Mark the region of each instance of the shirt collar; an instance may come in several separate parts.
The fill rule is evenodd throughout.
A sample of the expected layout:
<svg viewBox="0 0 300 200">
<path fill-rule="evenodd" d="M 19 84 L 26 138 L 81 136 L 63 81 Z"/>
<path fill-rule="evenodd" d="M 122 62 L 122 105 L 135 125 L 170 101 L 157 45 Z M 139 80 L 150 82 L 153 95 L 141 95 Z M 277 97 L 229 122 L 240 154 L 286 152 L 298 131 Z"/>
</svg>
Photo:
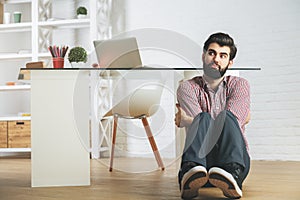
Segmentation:
<svg viewBox="0 0 300 200">
<path fill-rule="evenodd" d="M 192 80 L 200 86 L 200 87 L 205 89 L 205 91 L 208 87 L 207 88 L 207 83 L 204 79 L 203 76 L 197 76 L 191 79 Z M 226 87 L 227 87 L 228 82 L 229 78 L 229 76 L 225 76 L 222 82 L 223 86 Z"/>
<path fill-rule="evenodd" d="M 205 89 L 209 88 L 208 87 L 208 84 L 206 80 L 205 80 L 203 76 L 202 75 L 201 79 L 200 79 L 198 84 Z M 227 85 L 228 79 L 227 81 L 228 77 L 229 76 L 225 76 L 219 86 L 220 87 L 222 83 L 223 85 L 221 86 L 226 87 Z"/>
</svg>

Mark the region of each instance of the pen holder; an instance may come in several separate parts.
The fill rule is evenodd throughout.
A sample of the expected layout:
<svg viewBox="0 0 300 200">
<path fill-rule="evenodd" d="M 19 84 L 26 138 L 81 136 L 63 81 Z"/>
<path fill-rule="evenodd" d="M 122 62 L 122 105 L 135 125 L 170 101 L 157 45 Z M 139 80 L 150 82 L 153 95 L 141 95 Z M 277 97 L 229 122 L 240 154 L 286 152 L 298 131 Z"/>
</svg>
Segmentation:
<svg viewBox="0 0 300 200">
<path fill-rule="evenodd" d="M 53 68 L 64 68 L 64 58 L 60 57 L 54 57 L 52 58 L 53 64 Z"/>
</svg>

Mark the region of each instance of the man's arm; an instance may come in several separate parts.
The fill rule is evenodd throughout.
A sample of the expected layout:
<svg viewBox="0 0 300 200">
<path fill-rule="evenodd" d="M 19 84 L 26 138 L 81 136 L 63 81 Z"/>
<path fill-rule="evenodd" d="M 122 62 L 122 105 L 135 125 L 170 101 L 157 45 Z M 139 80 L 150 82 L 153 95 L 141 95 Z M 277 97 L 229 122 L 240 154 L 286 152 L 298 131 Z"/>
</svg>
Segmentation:
<svg viewBox="0 0 300 200">
<path fill-rule="evenodd" d="M 186 127 L 190 125 L 193 121 L 193 117 L 188 116 L 185 111 L 181 108 L 179 104 L 177 102 L 176 106 L 178 110 L 176 114 L 175 113 L 175 118 L 174 120 L 177 127 Z"/>
<path fill-rule="evenodd" d="M 199 88 L 195 88 L 196 86 L 197 85 L 193 86 L 193 82 L 187 81 L 183 81 L 179 86 L 177 90 L 177 99 L 179 103 L 176 106 L 178 110 L 178 111 L 175 116 L 175 124 L 179 127 L 185 127 L 189 126 L 192 122 L 195 116 L 201 112 L 202 112 L 201 108 L 199 104 L 198 99 L 197 92 L 199 92 Z"/>
<path fill-rule="evenodd" d="M 231 111 L 236 117 L 241 127 L 248 123 L 250 119 L 250 86 L 247 80 L 243 79 L 244 78 L 239 78 L 232 88 L 231 93 L 230 91 L 229 97 L 227 101 L 227 110 Z"/>
</svg>

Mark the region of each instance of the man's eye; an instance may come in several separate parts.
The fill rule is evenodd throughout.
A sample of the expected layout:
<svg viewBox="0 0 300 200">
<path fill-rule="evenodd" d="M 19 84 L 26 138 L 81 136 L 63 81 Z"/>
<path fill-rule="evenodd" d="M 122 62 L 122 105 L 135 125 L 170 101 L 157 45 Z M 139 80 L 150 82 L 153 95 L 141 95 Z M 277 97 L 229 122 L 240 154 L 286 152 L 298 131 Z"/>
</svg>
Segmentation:
<svg viewBox="0 0 300 200">
<path fill-rule="evenodd" d="M 215 53 L 211 51 L 212 52 L 208 52 L 208 53 L 210 56 L 214 56 L 215 54 Z"/>
<path fill-rule="evenodd" d="M 220 58 L 224 59 L 227 58 L 227 55 L 223 54 L 225 55 L 220 55 Z"/>
</svg>

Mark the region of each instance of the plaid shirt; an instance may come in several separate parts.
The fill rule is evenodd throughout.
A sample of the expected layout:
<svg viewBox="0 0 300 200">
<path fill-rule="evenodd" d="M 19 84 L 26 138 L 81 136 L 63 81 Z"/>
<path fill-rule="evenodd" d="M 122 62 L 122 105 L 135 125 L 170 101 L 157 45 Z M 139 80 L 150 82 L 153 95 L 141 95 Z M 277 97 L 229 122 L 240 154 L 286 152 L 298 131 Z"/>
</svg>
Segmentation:
<svg viewBox="0 0 300 200">
<path fill-rule="evenodd" d="M 219 86 L 217 90 L 215 91 L 209 88 L 203 77 L 197 76 L 192 79 L 182 82 L 179 86 L 177 92 L 177 99 L 180 105 L 187 115 L 194 117 L 202 112 L 207 112 L 211 114 L 212 118 L 216 118 L 219 113 L 224 110 L 228 110 L 232 112 L 236 117 L 238 122 L 245 141 L 248 149 L 248 144 L 247 140 L 245 136 L 245 126 L 247 117 L 250 111 L 250 87 L 248 81 L 240 77 L 230 76 L 226 76 Z"/>
</svg>

